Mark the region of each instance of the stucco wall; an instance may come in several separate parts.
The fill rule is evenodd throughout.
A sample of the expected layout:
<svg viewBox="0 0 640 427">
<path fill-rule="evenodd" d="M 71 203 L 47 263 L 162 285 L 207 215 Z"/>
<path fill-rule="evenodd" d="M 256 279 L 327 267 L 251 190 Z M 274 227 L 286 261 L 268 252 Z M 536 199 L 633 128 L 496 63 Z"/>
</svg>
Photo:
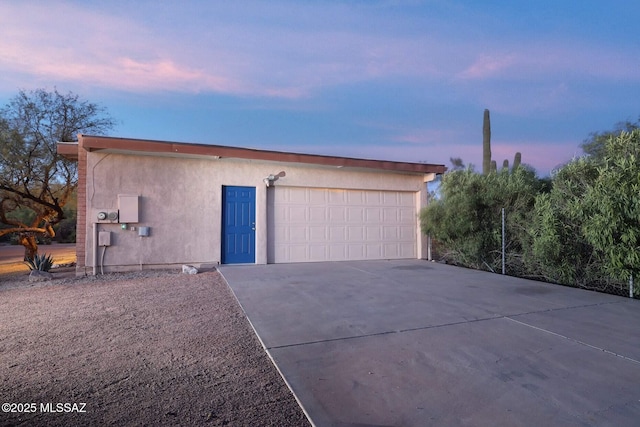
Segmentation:
<svg viewBox="0 0 640 427">
<path fill-rule="evenodd" d="M 300 165 L 250 160 L 168 157 L 97 152 L 90 152 L 87 159 L 86 188 L 87 223 L 85 227 L 86 271 L 94 267 L 94 237 L 95 209 L 115 210 L 118 206 L 118 194 L 134 194 L 139 196 L 139 222 L 123 230 L 120 224 L 98 224 L 96 231 L 111 231 L 111 246 L 105 250 L 103 266 L 105 271 L 128 270 L 186 263 L 199 265 L 219 263 L 221 258 L 221 209 L 222 185 L 256 186 L 256 263 L 267 263 L 267 236 L 266 189 L 264 178 L 284 171 L 286 176 L 279 178 L 274 185 L 303 186 L 326 188 L 369 189 L 416 192 L 417 199 L 423 204 L 425 187 L 423 175 L 364 170 L 350 170 L 343 168 Z M 150 237 L 139 237 L 136 229 L 145 225 L 151 228 Z M 104 251 L 100 247 L 96 253 L 100 266 Z M 422 246 L 420 237 L 418 243 L 419 253 Z"/>
</svg>

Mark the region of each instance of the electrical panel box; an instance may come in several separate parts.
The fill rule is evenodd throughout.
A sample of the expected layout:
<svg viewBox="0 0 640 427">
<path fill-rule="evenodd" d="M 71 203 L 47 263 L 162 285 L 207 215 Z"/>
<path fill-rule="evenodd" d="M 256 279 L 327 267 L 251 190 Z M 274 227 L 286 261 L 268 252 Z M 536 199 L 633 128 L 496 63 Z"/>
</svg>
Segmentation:
<svg viewBox="0 0 640 427">
<path fill-rule="evenodd" d="M 98 245 L 101 246 L 110 246 L 111 244 L 111 232 L 109 231 L 100 231 L 98 234 Z"/>
<path fill-rule="evenodd" d="M 139 223 L 139 195 L 131 195 L 119 194 L 118 197 L 119 219 L 119 223 Z"/>
<path fill-rule="evenodd" d="M 142 227 L 138 227 L 138 235 L 141 237 L 148 237 L 150 234 L 150 227 L 144 226 L 140 226 Z"/>
</svg>

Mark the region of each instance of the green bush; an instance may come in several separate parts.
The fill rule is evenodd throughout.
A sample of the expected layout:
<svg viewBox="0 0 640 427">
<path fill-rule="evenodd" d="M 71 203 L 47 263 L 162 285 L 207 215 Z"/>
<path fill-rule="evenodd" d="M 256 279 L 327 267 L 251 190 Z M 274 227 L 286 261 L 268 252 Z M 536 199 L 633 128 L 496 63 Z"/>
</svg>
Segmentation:
<svg viewBox="0 0 640 427">
<path fill-rule="evenodd" d="M 520 166 L 509 171 L 507 167 L 484 174 L 476 173 L 473 168 L 461 169 L 462 161 L 453 158 L 455 168 L 443 176 L 440 188 L 440 196 L 420 213 L 422 231 L 430 235 L 438 243 L 438 252 L 445 261 L 462 266 L 499 272 L 501 265 L 501 209 L 506 208 L 506 260 L 507 274 L 629 296 L 629 280 L 640 282 L 640 131 L 634 124 L 630 130 L 598 135 L 585 157 L 575 159 L 553 173 L 550 181 L 536 177 L 534 171 L 526 166 Z M 639 293 L 640 286 L 635 285 L 634 292 Z"/>
<path fill-rule="evenodd" d="M 582 229 L 585 214 L 583 201 L 588 188 L 598 175 L 597 165 L 589 158 L 581 158 L 571 162 L 556 172 L 552 178 L 552 188 L 549 193 L 539 194 L 536 198 L 531 224 L 528 230 L 531 237 L 531 244 L 527 251 L 527 261 L 537 277 L 549 281 L 571 286 L 586 287 L 588 283 L 601 280 L 602 257 L 595 251 L 593 245 L 583 236 Z"/>
<path fill-rule="evenodd" d="M 544 188 L 543 181 L 537 179 L 534 171 L 527 166 L 521 166 L 511 172 L 507 168 L 484 175 L 476 173 L 473 169 L 456 170 L 444 175 L 440 189 L 441 198 L 433 202 L 421 212 L 421 227 L 423 232 L 432 236 L 441 245 L 444 259 L 454 264 L 484 270 L 497 271 L 501 270 L 501 209 L 506 208 L 506 251 L 509 274 L 522 275 L 526 273 L 522 255 L 523 249 L 528 243 L 529 237 L 527 231 L 536 195 Z"/>
</svg>

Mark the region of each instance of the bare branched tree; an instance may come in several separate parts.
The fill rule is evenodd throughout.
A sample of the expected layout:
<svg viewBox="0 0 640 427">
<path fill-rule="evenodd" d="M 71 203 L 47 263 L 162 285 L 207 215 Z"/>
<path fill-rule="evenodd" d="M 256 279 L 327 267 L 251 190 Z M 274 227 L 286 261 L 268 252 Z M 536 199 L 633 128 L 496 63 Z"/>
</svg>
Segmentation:
<svg viewBox="0 0 640 427">
<path fill-rule="evenodd" d="M 77 163 L 66 159 L 57 154 L 57 141 L 76 141 L 78 133 L 106 134 L 116 124 L 103 107 L 81 99 L 74 93 L 61 94 L 55 88 L 53 92 L 40 89 L 31 92 L 20 91 L 0 112 L 0 222 L 6 226 L 0 229 L 0 235 L 17 234 L 19 242 L 25 247 L 25 258 L 33 259 L 37 251 L 37 239 L 38 235 L 55 237 L 53 226 L 66 218 L 63 208 L 70 199 L 77 186 Z"/>
</svg>

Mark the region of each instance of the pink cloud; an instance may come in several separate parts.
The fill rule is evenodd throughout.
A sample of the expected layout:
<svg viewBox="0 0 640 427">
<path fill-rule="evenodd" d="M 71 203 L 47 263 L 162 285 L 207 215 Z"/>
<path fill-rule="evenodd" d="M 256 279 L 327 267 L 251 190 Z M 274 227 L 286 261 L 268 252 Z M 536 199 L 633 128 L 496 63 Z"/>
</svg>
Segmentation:
<svg viewBox="0 0 640 427">
<path fill-rule="evenodd" d="M 464 80 L 469 79 L 483 79 L 497 76 L 507 70 L 516 63 L 516 58 L 510 54 L 505 55 L 483 55 L 478 58 L 467 68 L 457 74 L 457 77 Z"/>
<path fill-rule="evenodd" d="M 175 34 L 175 28 L 162 29 L 133 14 L 117 14 L 63 2 L 52 2 L 46 6 L 8 2 L 0 5 L 0 37 L 4 42 L 0 46 L 0 71 L 56 82 L 61 80 L 132 91 L 209 91 L 282 97 L 302 97 L 321 87 L 361 81 L 392 75 L 432 76 L 445 74 L 435 66 L 446 54 L 439 43 L 331 29 L 308 31 L 280 26 L 231 24 L 215 20 L 204 27 L 196 21 L 190 30 Z M 74 22 L 72 31 L 51 26 L 51 22 Z M 342 12 L 347 13 L 344 7 L 335 5 Z M 290 5 L 296 9 L 304 6 Z M 423 46 L 430 46 L 428 53 Z"/>
<path fill-rule="evenodd" d="M 194 92 L 205 90 L 232 93 L 249 93 L 254 89 L 231 77 L 234 73 L 221 67 L 216 70 L 203 68 L 188 62 L 178 62 L 176 52 L 161 52 L 150 39 L 154 38 L 153 32 L 128 19 L 86 10 L 61 3 L 53 3 L 51 8 L 26 5 L 16 6 L 11 3 L 0 5 L 0 37 L 7 42 L 0 44 L 0 69 L 7 73 L 29 75 L 40 81 L 68 81 L 111 88 L 136 91 L 163 91 L 168 90 Z M 51 27 L 50 22 L 64 22 L 71 21 L 77 23 L 72 31 Z"/>
<path fill-rule="evenodd" d="M 213 3 L 190 8 L 164 5 L 163 13 L 150 15 L 144 11 L 151 3 L 124 8 L 82 2 L 68 3 L 61 1 L 36 4 L 29 2 L 7 1 L 0 4 L 0 72 L 13 78 L 9 83 L 4 79 L 2 85 L 12 84 L 21 75 L 23 81 L 69 81 L 84 85 L 95 85 L 130 91 L 210 91 L 234 94 L 294 98 L 306 96 L 320 88 L 387 78 L 409 78 L 428 82 L 461 84 L 497 77 L 533 82 L 558 74 L 570 77 L 575 74 L 612 78 L 640 79 L 640 58 L 626 56 L 607 46 L 587 46 L 563 41 L 542 45 L 539 40 L 523 43 L 498 41 L 493 45 L 485 40 L 484 53 L 478 56 L 478 43 L 458 40 L 440 39 L 430 31 L 408 34 L 398 31 L 384 34 L 375 30 L 352 29 L 352 23 L 362 23 L 362 13 L 368 13 L 367 18 L 384 19 L 366 7 L 331 2 L 323 4 L 252 2 L 250 12 L 231 4 Z M 498 91 L 497 96 L 501 102 L 513 95 Z M 312 26 L 282 24 L 302 21 Z M 68 28 L 51 23 L 72 22 Z M 485 92 L 478 96 L 486 106 Z M 333 25 L 331 19 L 339 19 L 341 25 Z M 193 10 L 202 10 L 207 20 Z M 262 15 L 269 16 L 270 20 L 258 19 Z"/>
<path fill-rule="evenodd" d="M 516 47 L 507 42 L 500 48 L 495 48 L 492 52 L 473 57 L 470 50 L 466 51 L 465 58 L 472 58 L 470 64 L 455 74 L 455 78 L 462 81 L 467 80 L 481 80 L 499 77 L 519 81 L 526 80 L 532 82 L 541 80 L 551 75 L 560 74 L 569 78 L 573 76 L 592 76 L 614 80 L 619 79 L 640 79 L 640 60 L 634 56 L 630 57 L 619 52 L 614 47 L 606 46 L 583 45 L 574 42 L 558 41 L 549 41 L 545 43 L 520 44 Z"/>
</svg>

